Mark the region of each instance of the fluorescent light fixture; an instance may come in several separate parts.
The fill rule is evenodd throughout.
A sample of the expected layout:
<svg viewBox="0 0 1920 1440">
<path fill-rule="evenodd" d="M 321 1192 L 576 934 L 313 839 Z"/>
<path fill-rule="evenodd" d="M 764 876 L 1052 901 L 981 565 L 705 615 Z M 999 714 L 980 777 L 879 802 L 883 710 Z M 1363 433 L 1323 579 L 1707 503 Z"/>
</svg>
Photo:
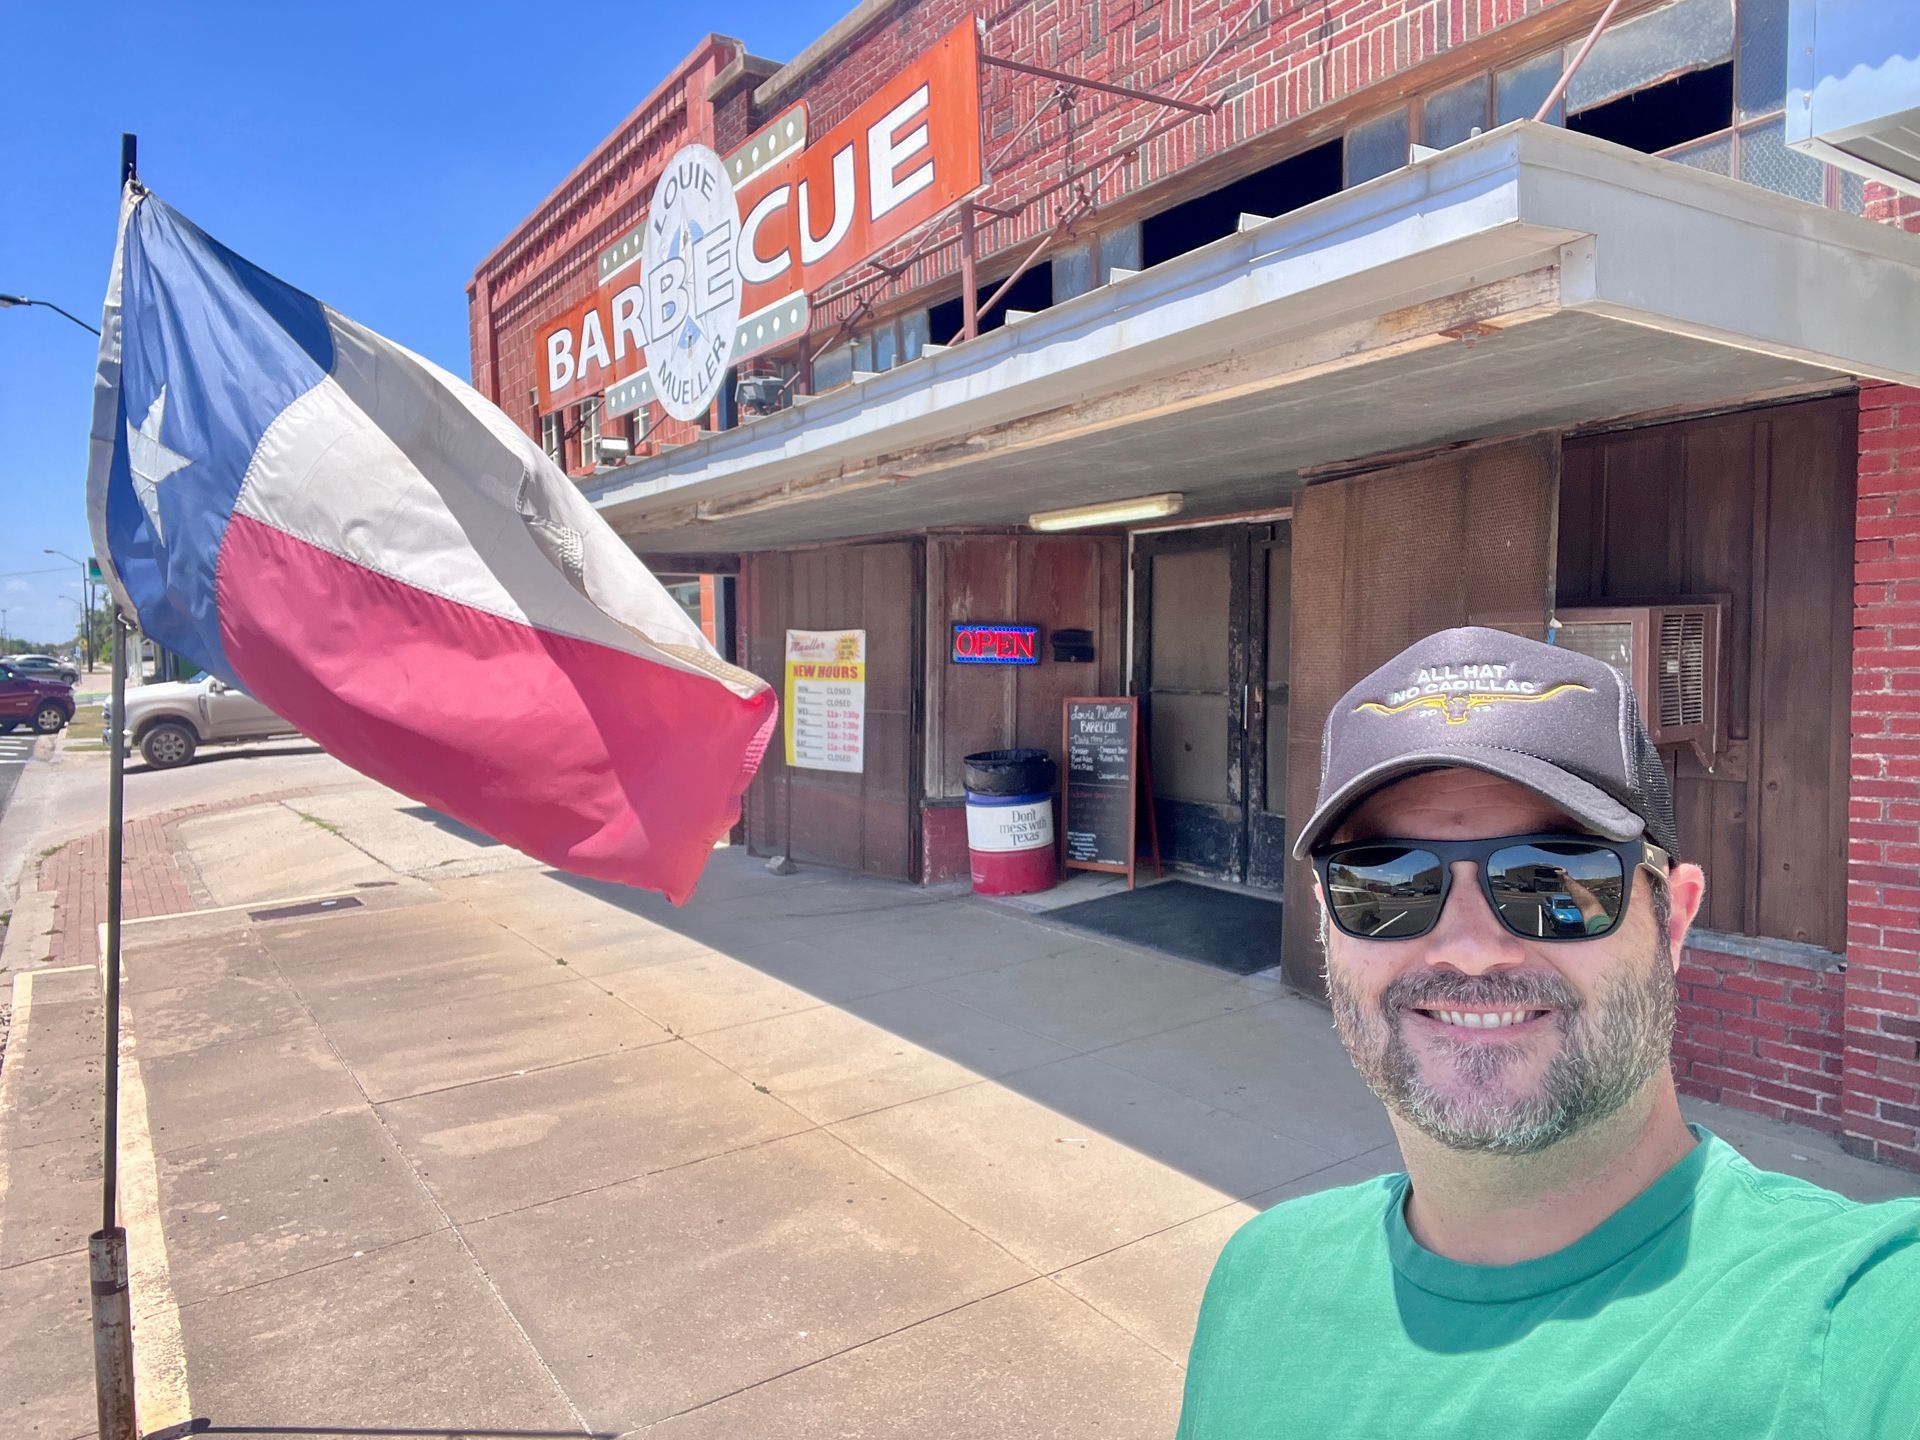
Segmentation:
<svg viewBox="0 0 1920 1440">
<path fill-rule="evenodd" d="M 1032 514 L 1029 518 L 1030 527 L 1039 531 L 1057 531 L 1099 526 L 1119 525 L 1165 518 L 1180 513 L 1184 504 L 1184 493 L 1168 492 L 1116 501 Z"/>
</svg>

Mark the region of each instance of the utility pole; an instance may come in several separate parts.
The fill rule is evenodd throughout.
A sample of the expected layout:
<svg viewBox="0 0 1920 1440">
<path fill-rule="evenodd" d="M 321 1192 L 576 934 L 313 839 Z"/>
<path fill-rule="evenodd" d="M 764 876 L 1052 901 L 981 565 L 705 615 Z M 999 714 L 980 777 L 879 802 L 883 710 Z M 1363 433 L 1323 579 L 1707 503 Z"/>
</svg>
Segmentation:
<svg viewBox="0 0 1920 1440">
<path fill-rule="evenodd" d="M 90 568 L 87 562 L 54 549 L 43 547 L 43 553 L 67 560 L 80 566 L 83 587 L 82 600 L 86 616 L 82 629 L 83 655 L 87 671 L 93 669 L 92 618 L 93 601 Z"/>
</svg>

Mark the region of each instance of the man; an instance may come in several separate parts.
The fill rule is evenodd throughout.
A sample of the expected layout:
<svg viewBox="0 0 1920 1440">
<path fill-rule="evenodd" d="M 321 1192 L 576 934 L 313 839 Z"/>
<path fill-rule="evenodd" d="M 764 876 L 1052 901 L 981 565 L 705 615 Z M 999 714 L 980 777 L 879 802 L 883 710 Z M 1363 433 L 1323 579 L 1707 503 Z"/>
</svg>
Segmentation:
<svg viewBox="0 0 1920 1440">
<path fill-rule="evenodd" d="M 1459 628 L 1423 639 L 1359 684 L 1336 705 L 1325 727 L 1320 795 L 1294 853 L 1315 863 L 1334 1022 L 1356 1066 L 1387 1107 L 1408 1171 L 1284 1203 L 1249 1222 L 1230 1240 L 1210 1280 L 1190 1357 L 1181 1440 L 1397 1435 L 1429 1437 L 1920 1436 L 1920 1201 L 1861 1206 L 1801 1181 L 1756 1170 L 1719 1139 L 1683 1121 L 1669 1067 L 1677 959 L 1705 892 L 1701 868 L 1681 861 L 1666 776 L 1624 677 L 1601 661 L 1495 631 Z"/>
</svg>

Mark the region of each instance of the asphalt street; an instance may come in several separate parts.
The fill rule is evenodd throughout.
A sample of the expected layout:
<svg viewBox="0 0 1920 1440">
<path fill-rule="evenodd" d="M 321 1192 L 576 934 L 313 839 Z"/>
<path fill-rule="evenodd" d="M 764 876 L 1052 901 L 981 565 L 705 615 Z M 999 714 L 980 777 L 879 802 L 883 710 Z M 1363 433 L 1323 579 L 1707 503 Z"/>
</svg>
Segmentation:
<svg viewBox="0 0 1920 1440">
<path fill-rule="evenodd" d="M 17 732 L 0 736 L 0 820 L 4 817 L 20 779 L 31 758 L 37 739 L 33 734 Z"/>
</svg>

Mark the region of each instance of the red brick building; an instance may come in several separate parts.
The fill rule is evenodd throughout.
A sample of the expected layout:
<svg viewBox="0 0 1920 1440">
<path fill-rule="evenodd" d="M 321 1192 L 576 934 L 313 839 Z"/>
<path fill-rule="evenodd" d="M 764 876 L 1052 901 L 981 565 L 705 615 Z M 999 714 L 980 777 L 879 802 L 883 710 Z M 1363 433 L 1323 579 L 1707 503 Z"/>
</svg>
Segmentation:
<svg viewBox="0 0 1920 1440">
<path fill-rule="evenodd" d="M 1314 785 L 1318 725 L 1344 686 L 1429 627 L 1480 620 L 1651 652 L 1645 624 L 1686 611 L 1719 628 L 1696 694 L 1665 732 L 1685 848 L 1709 868 L 1709 903 L 1683 965 L 1677 1071 L 1687 1091 L 1831 1131 L 1858 1152 L 1920 1167 L 1920 399 L 1920 201 L 1788 147 L 1787 0 L 1628 0 L 1560 89 L 1603 0 L 917 0 L 867 0 L 784 65 L 719 36 L 700 45 L 479 267 L 470 286 L 475 382 L 563 463 L 659 574 L 705 578 L 706 612 L 738 660 L 779 683 L 786 630 L 861 628 L 866 640 L 866 755 L 857 773 L 767 763 L 748 804 L 754 849 L 924 883 L 967 873 L 962 756 L 1008 745 L 1058 749 L 1064 696 L 1134 695 L 1146 717 L 1153 818 L 1175 870 L 1261 898 L 1306 892 L 1285 845 Z M 828 152 L 857 130 L 868 149 L 846 169 L 863 199 L 924 186 L 929 216 L 867 252 L 807 268 L 798 330 L 750 341 L 769 308 L 742 314 L 737 367 L 706 410 L 680 421 L 643 396 L 636 298 L 624 359 L 616 298 L 667 165 L 689 143 L 714 149 L 740 184 L 743 228 L 787 212 L 803 259 L 845 231 Z M 1043 661 L 1007 667 L 950 664 L 950 627 L 971 620 L 1039 626 Z M 1278 964 L 1303 989 L 1319 985 L 1309 904 L 1276 919 Z M 978 63 L 971 98 L 901 88 L 944 44 Z M 941 191 L 977 125 L 979 183 Z M 814 178 L 759 205 L 772 165 Z M 788 253 L 763 242 L 753 264 L 772 274 Z M 602 341 L 604 386 L 583 378 Z M 1067 510 L 1064 534 L 1031 522 Z"/>
</svg>

